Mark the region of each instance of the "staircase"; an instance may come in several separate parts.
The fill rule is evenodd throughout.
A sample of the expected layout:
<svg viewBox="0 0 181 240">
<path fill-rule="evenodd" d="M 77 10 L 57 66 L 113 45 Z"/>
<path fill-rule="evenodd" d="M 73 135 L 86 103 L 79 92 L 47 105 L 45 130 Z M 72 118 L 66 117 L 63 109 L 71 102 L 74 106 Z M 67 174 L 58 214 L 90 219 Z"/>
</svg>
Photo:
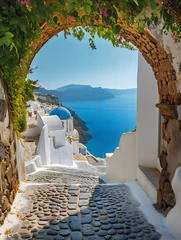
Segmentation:
<svg viewBox="0 0 181 240">
<path fill-rule="evenodd" d="M 158 202 L 157 201 L 157 191 L 159 187 L 159 178 L 160 174 L 159 170 L 155 168 L 151 168 L 143 166 L 138 166 L 137 176 L 137 180 L 144 190 L 148 195 L 153 202 L 154 203 Z"/>
<path fill-rule="evenodd" d="M 17 194 L 10 213 L 7 217 L 4 223 L 0 228 L 0 239 L 5 240 L 9 239 L 14 240 L 25 239 L 66 240 L 70 239 L 75 240 L 100 240 L 104 239 L 125 240 L 131 239 L 142 240 L 154 239 L 169 240 L 175 239 L 171 235 L 162 225 L 163 220 L 161 215 L 154 210 L 152 203 L 147 197 L 139 185 L 135 182 L 123 184 L 101 184 L 98 173 L 92 173 L 90 168 L 85 170 L 76 168 L 70 168 L 59 166 L 47 166 L 27 175 L 26 181 L 21 183 L 20 188 Z"/>
</svg>

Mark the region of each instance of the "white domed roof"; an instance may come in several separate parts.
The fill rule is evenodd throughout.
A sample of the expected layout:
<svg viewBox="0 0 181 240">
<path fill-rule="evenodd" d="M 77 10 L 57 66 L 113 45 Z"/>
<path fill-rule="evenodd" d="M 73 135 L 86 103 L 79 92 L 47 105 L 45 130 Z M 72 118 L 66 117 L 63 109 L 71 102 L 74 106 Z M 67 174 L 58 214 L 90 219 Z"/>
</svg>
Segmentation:
<svg viewBox="0 0 181 240">
<path fill-rule="evenodd" d="M 79 134 L 77 130 L 75 129 L 74 128 L 72 135 L 73 138 L 79 138 Z"/>
</svg>

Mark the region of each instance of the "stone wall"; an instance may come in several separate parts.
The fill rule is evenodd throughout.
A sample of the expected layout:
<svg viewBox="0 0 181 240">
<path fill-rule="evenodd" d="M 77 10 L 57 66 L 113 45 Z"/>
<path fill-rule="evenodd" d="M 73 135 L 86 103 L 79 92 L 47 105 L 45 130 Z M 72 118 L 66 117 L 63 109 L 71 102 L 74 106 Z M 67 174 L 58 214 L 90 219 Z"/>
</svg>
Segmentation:
<svg viewBox="0 0 181 240">
<path fill-rule="evenodd" d="M 13 128 L 12 124 L 10 123 L 7 103 L 5 99 L 4 89 L 2 85 L 2 82 L 0 80 L 0 225 L 3 223 L 4 219 L 9 211 L 12 203 L 13 201 L 19 185 L 17 162 L 16 155 L 17 157 L 16 150 L 16 137 Z"/>
<path fill-rule="evenodd" d="M 156 105 L 160 110 L 160 112 L 163 118 L 162 129 L 162 152 L 160 156 L 160 163 L 162 170 L 160 176 L 158 193 L 157 198 L 157 202 L 160 208 L 167 214 L 175 205 L 175 196 L 171 184 L 173 178 L 176 170 L 179 165 L 181 165 L 181 116 L 180 111 L 181 97 L 181 66 L 181 54 L 180 56 L 181 43 L 175 43 L 172 37 L 172 33 L 165 34 L 158 28 L 151 30 L 155 37 L 159 37 L 160 45 L 164 48 L 167 55 L 170 61 L 170 65 L 165 64 L 164 68 L 170 69 L 170 74 L 166 76 L 162 75 L 162 70 L 158 71 L 158 74 L 162 77 L 158 82 L 158 87 L 160 95 L 160 103 Z"/>
</svg>

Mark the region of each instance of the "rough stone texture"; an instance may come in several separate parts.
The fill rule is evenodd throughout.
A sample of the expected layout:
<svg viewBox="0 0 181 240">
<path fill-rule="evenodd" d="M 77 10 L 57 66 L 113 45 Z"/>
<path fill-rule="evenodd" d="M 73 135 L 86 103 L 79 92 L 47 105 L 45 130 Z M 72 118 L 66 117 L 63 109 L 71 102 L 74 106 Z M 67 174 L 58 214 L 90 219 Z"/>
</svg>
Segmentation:
<svg viewBox="0 0 181 240">
<path fill-rule="evenodd" d="M 3 223 L 4 219 L 9 211 L 10 209 L 19 185 L 18 175 L 16 159 L 16 144 L 14 131 L 12 125 L 9 121 L 9 118 L 7 108 L 7 104 L 4 99 L 5 99 L 4 91 L 0 81 L 0 110 L 1 108 L 0 115 L 0 141 L 1 139 L 0 146 L 0 225 Z"/>
<path fill-rule="evenodd" d="M 159 188 L 157 198 L 157 203 L 162 210 L 166 212 L 164 213 L 168 213 L 168 209 L 170 210 L 175 204 L 175 198 L 174 193 L 171 186 L 169 178 L 169 172 L 168 174 L 167 170 L 162 170 L 159 182 Z"/>
<path fill-rule="evenodd" d="M 4 99 L 0 99 L 0 121 L 3 122 L 6 116 L 7 110 L 7 104 L 5 100 Z"/>
<path fill-rule="evenodd" d="M 163 151 L 160 156 L 160 166 L 164 169 L 162 170 L 166 170 L 168 165 L 167 160 L 167 153 L 166 153 Z"/>
<path fill-rule="evenodd" d="M 161 115 L 166 119 L 177 119 L 178 117 L 177 109 L 176 105 L 160 104 L 156 104 L 156 108 L 157 106 L 160 110 Z"/>
<path fill-rule="evenodd" d="M 5 148 L 3 144 L 1 142 L 0 145 L 0 161 L 1 163 L 4 158 L 5 156 Z"/>
<path fill-rule="evenodd" d="M 175 204 L 175 200 L 174 193 L 172 189 L 171 182 L 175 173 L 176 168 L 181 164 L 181 125 L 180 120 L 172 119 L 166 119 L 162 125 L 163 147 L 161 148 L 165 151 L 163 151 L 160 157 L 160 162 L 163 169 L 160 176 L 160 181 L 158 195 L 157 200 L 158 198 L 158 205 L 167 213 Z"/>
</svg>

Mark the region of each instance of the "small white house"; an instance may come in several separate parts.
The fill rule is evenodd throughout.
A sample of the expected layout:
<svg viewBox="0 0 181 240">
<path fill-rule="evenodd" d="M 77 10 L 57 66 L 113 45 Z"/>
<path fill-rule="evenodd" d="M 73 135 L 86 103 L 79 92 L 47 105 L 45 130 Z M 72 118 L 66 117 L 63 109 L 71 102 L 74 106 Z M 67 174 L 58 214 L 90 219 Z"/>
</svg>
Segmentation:
<svg viewBox="0 0 181 240">
<path fill-rule="evenodd" d="M 43 165 L 48 165 L 57 164 L 69 166 L 73 166 L 73 148 L 71 144 L 67 142 L 65 129 L 63 128 L 62 123 L 59 117 L 55 115 L 53 116 L 41 116 L 38 112 L 37 117 L 37 121 L 38 125 L 41 129 L 41 132 L 37 149 L 37 154 L 41 156 L 41 160 Z"/>
<path fill-rule="evenodd" d="M 30 115 L 31 113 L 31 116 L 35 116 L 33 115 L 38 112 L 39 110 L 40 112 L 40 104 L 37 102 L 31 100 L 30 99 L 27 103 L 28 106 L 27 111 Z"/>
</svg>

